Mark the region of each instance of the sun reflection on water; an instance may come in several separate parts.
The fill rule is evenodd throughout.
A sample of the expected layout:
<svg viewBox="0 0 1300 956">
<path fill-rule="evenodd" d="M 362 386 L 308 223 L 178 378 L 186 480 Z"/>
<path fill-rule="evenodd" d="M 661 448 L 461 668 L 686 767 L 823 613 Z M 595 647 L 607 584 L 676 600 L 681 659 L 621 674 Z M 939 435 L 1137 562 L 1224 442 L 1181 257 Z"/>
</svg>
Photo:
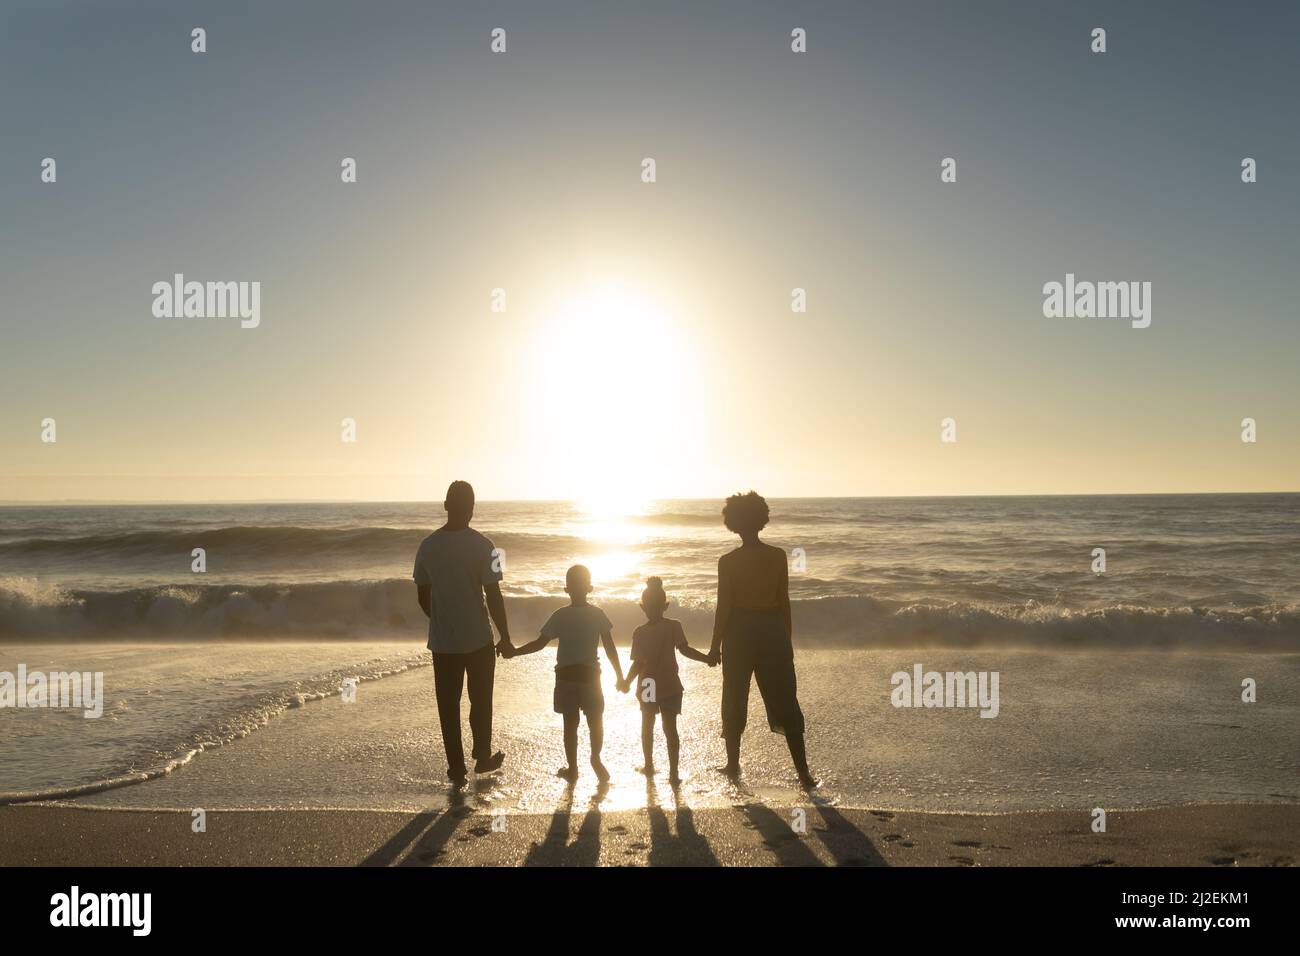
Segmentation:
<svg viewBox="0 0 1300 956">
<path fill-rule="evenodd" d="M 640 585 L 645 573 L 645 547 L 653 536 L 647 524 L 637 520 L 649 513 L 653 501 L 640 496 L 612 493 L 583 499 L 575 504 L 577 515 L 567 530 L 585 544 L 584 550 L 572 556 L 572 563 L 586 565 L 591 572 L 593 583 L 598 594 L 612 594 L 624 597 L 634 597 L 640 593 Z"/>
</svg>

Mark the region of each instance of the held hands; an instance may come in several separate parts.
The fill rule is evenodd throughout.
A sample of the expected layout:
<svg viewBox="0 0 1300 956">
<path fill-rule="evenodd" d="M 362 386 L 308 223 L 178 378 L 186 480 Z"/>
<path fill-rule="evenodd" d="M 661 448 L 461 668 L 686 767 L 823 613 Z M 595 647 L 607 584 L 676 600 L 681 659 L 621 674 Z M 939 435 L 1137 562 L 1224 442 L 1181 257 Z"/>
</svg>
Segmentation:
<svg viewBox="0 0 1300 956">
<path fill-rule="evenodd" d="M 504 659 L 508 659 L 515 656 L 516 648 L 507 640 L 502 640 L 496 647 L 498 655 Z"/>
<path fill-rule="evenodd" d="M 715 667 L 720 663 L 721 659 L 720 649 L 710 649 L 706 657 L 706 662 L 709 667 Z"/>
<path fill-rule="evenodd" d="M 631 684 L 630 679 L 624 678 L 616 681 L 616 689 L 620 692 L 626 693 L 630 690 Z"/>
</svg>

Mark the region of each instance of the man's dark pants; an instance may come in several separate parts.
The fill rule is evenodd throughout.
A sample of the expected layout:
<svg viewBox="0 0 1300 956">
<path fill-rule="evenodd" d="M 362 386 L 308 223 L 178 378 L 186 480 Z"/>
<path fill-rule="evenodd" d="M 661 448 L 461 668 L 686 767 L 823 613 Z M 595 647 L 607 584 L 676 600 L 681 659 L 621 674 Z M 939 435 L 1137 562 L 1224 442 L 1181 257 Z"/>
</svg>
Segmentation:
<svg viewBox="0 0 1300 956">
<path fill-rule="evenodd" d="M 449 768 L 449 776 L 463 776 L 467 773 L 461 733 L 461 699 L 463 686 L 467 683 L 470 706 L 469 719 L 473 741 L 472 757 L 476 760 L 484 760 L 491 756 L 491 732 L 494 674 L 496 653 L 491 643 L 478 650 L 468 653 L 432 653 L 436 698 L 442 735 Z"/>
</svg>

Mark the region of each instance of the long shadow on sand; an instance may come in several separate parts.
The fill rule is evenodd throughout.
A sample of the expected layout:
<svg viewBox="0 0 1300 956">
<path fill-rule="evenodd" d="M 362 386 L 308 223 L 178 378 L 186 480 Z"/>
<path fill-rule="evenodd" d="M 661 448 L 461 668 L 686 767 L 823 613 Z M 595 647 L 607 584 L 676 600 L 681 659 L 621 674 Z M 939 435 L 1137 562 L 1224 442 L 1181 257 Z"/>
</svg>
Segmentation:
<svg viewBox="0 0 1300 956">
<path fill-rule="evenodd" d="M 651 866 L 721 866 L 720 862 L 703 836 L 695 829 L 693 810 L 678 799 L 672 812 L 675 829 L 670 823 L 668 811 L 659 805 L 655 788 L 652 782 L 647 784 L 647 811 L 649 820 L 650 846 L 646 862 Z"/>
<path fill-rule="evenodd" d="M 449 805 L 444 811 L 426 811 L 418 814 L 381 847 L 361 862 L 360 866 L 391 866 L 401 859 L 401 866 L 427 866 L 436 861 L 460 824 L 474 813 L 468 805 L 463 791 L 454 788 L 448 796 Z M 491 780 L 476 782 L 474 792 L 476 800 L 492 788 Z"/>
<path fill-rule="evenodd" d="M 573 813 L 573 789 L 571 784 L 566 790 L 564 796 L 554 812 L 545 837 L 540 843 L 533 843 L 522 864 L 526 867 L 569 866 L 594 866 L 599 865 L 601 824 L 600 800 L 604 795 L 604 788 L 598 791 L 584 817 L 573 842 L 569 843 L 570 823 Z"/>
<path fill-rule="evenodd" d="M 756 829 L 763 840 L 763 845 L 775 854 L 781 866 L 821 867 L 825 864 L 808 848 L 792 827 L 791 822 L 764 805 L 755 803 L 748 803 L 740 806 L 752 828 Z"/>
<path fill-rule="evenodd" d="M 889 866 L 876 849 L 871 839 L 832 806 L 816 804 L 816 808 L 826 825 L 825 829 L 817 831 L 822 843 L 840 866 Z"/>
<path fill-rule="evenodd" d="M 827 805 L 813 804 L 826 825 L 814 831 L 838 866 L 884 866 L 888 865 L 868 837 L 837 810 Z M 750 803 L 741 808 L 762 837 L 764 845 L 775 854 L 779 863 L 784 866 L 824 866 L 823 862 L 807 844 L 807 835 L 796 834 L 789 820 L 760 804 Z"/>
<path fill-rule="evenodd" d="M 469 809 L 462 806 L 438 812 L 426 812 L 418 814 L 381 847 L 360 863 L 362 867 L 378 867 L 391 866 L 401 858 L 409 846 L 411 850 L 401 865 L 428 865 L 438 856 L 462 820 L 470 814 Z"/>
</svg>

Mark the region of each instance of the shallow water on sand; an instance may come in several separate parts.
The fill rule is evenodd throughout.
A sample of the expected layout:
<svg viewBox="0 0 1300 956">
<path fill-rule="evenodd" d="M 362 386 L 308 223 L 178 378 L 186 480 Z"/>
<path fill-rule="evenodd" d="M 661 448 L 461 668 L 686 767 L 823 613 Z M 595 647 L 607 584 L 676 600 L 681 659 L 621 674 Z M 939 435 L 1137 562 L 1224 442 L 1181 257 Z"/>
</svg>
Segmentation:
<svg viewBox="0 0 1300 956">
<path fill-rule="evenodd" d="M 988 811 L 1066 807 L 1122 807 L 1201 802 L 1298 802 L 1300 787 L 1294 732 L 1300 713 L 1300 656 L 1155 652 L 912 651 L 798 650 L 797 662 L 812 767 L 822 780 L 821 798 L 841 805 L 901 809 Z M 207 751 L 159 779 L 78 798 L 77 803 L 111 806 L 205 807 L 346 807 L 421 810 L 447 805 L 449 792 L 432 699 L 432 673 L 410 644 L 357 646 L 354 657 L 375 669 L 415 660 L 419 667 L 359 685 L 355 704 L 330 696 L 279 712 L 233 743 Z M 606 664 L 605 762 L 614 777 L 601 789 L 587 766 L 572 793 L 553 773 L 563 761 L 558 716 L 550 711 L 552 652 L 498 663 L 494 745 L 509 755 L 502 772 L 473 782 L 464 797 L 485 808 L 548 813 L 567 801 L 615 809 L 672 804 L 662 734 L 656 734 L 659 775 L 650 786 L 634 770 L 641 762 L 638 708 L 630 696 L 617 694 Z M 678 796 L 693 806 L 807 802 L 795 787 L 783 740 L 768 731 L 754 691 L 741 782 L 733 785 L 710 770 L 723 759 L 717 716 L 721 671 L 683 661 L 685 704 L 680 723 L 685 781 Z M 905 709 L 890 705 L 891 675 L 919 663 L 927 670 L 998 671 L 999 716 L 985 720 L 974 709 Z M 206 687 L 230 684 L 215 677 L 246 653 L 247 645 L 178 649 L 179 670 L 205 676 Z M 73 729 L 64 734 L 64 753 L 49 735 L 43 774 L 63 768 L 68 783 L 85 782 L 77 764 L 89 742 Z M 317 647 L 288 644 L 270 648 L 280 672 L 322 661 Z M 0 764 L 10 776 L 18 748 L 0 736 Z M 1258 703 L 1241 702 L 1241 681 L 1249 676 L 1259 683 Z M 26 720 L 41 720 L 72 724 L 65 714 L 27 712 Z M 128 715 L 138 707 L 129 690 L 119 689 Z M 165 697 L 169 691 L 156 684 L 143 699 Z M 587 759 L 586 728 L 580 737 L 580 759 Z"/>
</svg>

